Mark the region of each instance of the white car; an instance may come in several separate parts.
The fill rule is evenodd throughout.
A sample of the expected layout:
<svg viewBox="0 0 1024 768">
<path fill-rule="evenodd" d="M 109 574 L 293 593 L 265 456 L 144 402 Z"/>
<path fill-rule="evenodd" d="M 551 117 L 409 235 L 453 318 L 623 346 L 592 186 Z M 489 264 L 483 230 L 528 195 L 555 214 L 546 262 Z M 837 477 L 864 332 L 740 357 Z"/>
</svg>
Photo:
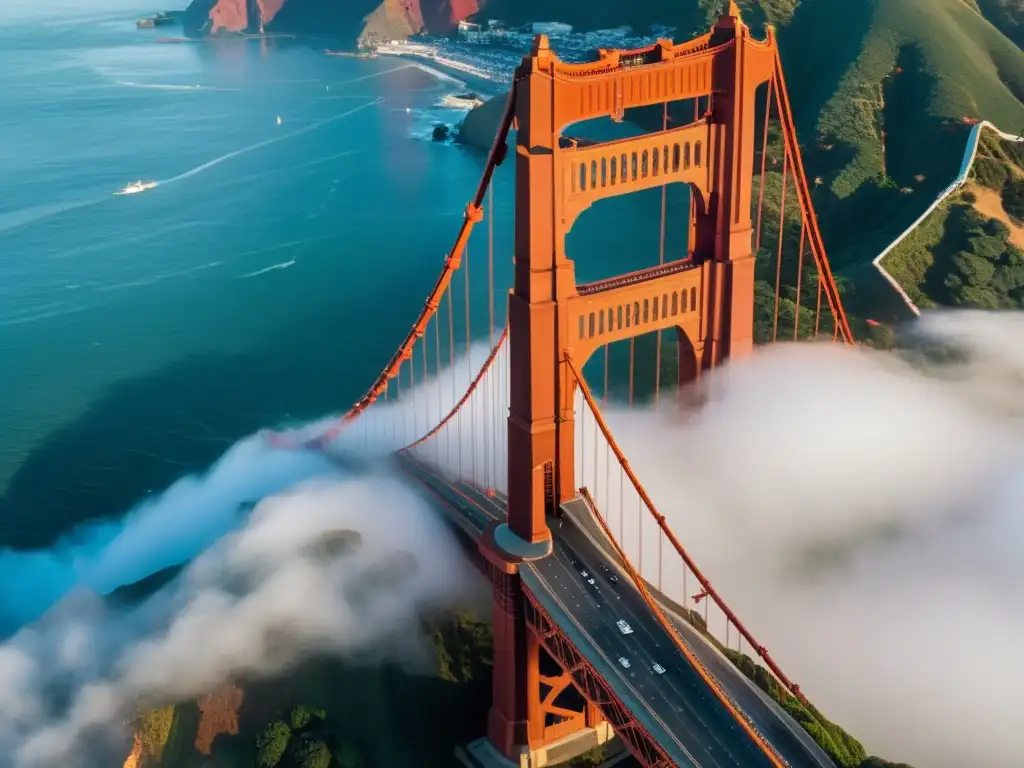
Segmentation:
<svg viewBox="0 0 1024 768">
<path fill-rule="evenodd" d="M 665 673 L 666 669 L 658 663 L 654 663 L 652 668 L 655 673 L 660 675 Z"/>
<path fill-rule="evenodd" d="M 589 574 L 586 570 L 581 570 L 580 572 L 581 576 L 585 579 L 589 578 Z"/>
<path fill-rule="evenodd" d="M 618 661 L 622 667 L 627 669 L 631 666 L 629 660 L 624 657 L 619 657 Z"/>
<path fill-rule="evenodd" d="M 622 620 L 617 620 L 616 625 L 622 634 L 627 635 L 633 633 L 633 629 L 626 621 Z"/>
<path fill-rule="evenodd" d="M 587 579 L 587 581 L 590 585 L 596 586 L 596 583 L 594 579 L 592 578 Z"/>
</svg>

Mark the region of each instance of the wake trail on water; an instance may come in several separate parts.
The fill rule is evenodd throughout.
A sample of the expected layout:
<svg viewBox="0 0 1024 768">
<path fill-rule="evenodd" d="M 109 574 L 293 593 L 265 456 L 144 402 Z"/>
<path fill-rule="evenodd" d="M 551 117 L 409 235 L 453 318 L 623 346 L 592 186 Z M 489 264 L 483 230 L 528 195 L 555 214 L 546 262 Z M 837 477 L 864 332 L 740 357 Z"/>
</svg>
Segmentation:
<svg viewBox="0 0 1024 768">
<path fill-rule="evenodd" d="M 273 271 L 286 269 L 292 266 L 297 262 L 294 258 L 287 261 L 279 263 L 239 276 L 239 279 L 251 278 L 265 274 Z"/>
<path fill-rule="evenodd" d="M 119 81 L 118 85 L 135 88 L 168 91 L 189 92 L 197 92 L 201 91 L 212 92 L 237 92 L 241 90 L 237 88 L 229 88 L 213 86 L 206 86 L 197 84 L 193 85 L 169 84 L 141 83 L 137 83 L 130 81 Z"/>
<path fill-rule="evenodd" d="M 317 122 L 300 129 L 278 136 L 273 137 L 225 154 L 215 158 L 169 179 L 158 181 L 157 184 L 164 186 L 190 178 L 231 159 L 279 142 L 294 138 L 350 116 L 367 108 L 379 104 L 383 101 L 383 96 L 322 121 Z"/>
</svg>

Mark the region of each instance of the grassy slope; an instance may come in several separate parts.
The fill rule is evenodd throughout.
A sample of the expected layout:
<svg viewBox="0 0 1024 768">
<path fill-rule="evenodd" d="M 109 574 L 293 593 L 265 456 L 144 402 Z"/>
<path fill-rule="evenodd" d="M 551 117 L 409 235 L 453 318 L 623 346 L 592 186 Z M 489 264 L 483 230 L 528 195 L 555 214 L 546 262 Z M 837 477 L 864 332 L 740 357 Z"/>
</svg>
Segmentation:
<svg viewBox="0 0 1024 768">
<path fill-rule="evenodd" d="M 834 268 L 847 282 L 846 303 L 852 312 L 889 320 L 903 316 L 902 305 L 869 262 L 918 215 L 957 173 L 968 131 L 957 124 L 964 116 L 988 119 L 1002 126 L 1024 125 L 1024 104 L 1016 96 L 1024 94 L 1024 55 L 1010 41 L 964 0 L 857 0 L 843 4 L 821 0 L 802 0 L 788 24 L 780 29 L 780 43 L 809 173 L 825 182 L 814 197 Z"/>
<path fill-rule="evenodd" d="M 972 207 L 971 188 L 953 196 L 928 217 L 916 231 L 885 259 L 886 269 L 904 288 L 913 301 L 922 307 L 964 303 L 962 297 L 952 296 L 946 286 L 946 279 L 957 272 L 953 259 L 968 246 L 964 230 Z M 999 192 L 1006 180 L 1024 178 L 1024 148 L 999 140 L 990 132 L 982 136 L 977 159 L 971 173 L 973 185 Z M 1002 284 L 1001 297 L 996 297 L 1000 306 L 1020 306 L 1019 294 L 1012 290 L 1019 282 L 1018 270 L 1004 258 L 994 260 L 999 277 L 996 285 Z M 1003 257 L 1010 256 L 1010 248 L 1003 242 Z"/>
</svg>

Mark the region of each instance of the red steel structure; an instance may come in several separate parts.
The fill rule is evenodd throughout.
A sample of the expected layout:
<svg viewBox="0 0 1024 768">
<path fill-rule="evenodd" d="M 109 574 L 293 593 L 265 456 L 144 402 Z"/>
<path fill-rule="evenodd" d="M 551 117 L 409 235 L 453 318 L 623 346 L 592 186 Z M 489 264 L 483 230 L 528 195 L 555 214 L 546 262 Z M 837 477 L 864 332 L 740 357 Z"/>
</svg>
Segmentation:
<svg viewBox="0 0 1024 768">
<path fill-rule="evenodd" d="M 769 340 L 782 339 L 785 324 L 792 322 L 792 340 L 817 339 L 820 333 L 846 344 L 854 343 L 812 206 L 774 32 L 757 41 L 732 3 L 708 34 L 687 43 L 664 41 L 640 50 L 601 50 L 597 61 L 580 65 L 561 62 L 541 34 L 518 69 L 483 176 L 439 277 L 406 338 L 362 398 L 337 422 L 305 444 L 328 448 L 340 437 L 403 452 L 460 487 L 480 489 L 477 506 L 494 519 L 478 541 L 494 589 L 494 690 L 487 735 L 499 752 L 512 759 L 606 719 L 645 766 L 671 764 L 519 578 L 522 564 L 551 552 L 550 522 L 562 503 L 583 497 L 649 608 L 733 717 L 776 766 L 784 762 L 703 667 L 667 619 L 662 595 L 678 591 L 688 617 L 712 631 L 709 605 L 722 615 L 725 646 L 753 652 L 787 690 L 800 697 L 798 689 L 691 559 L 629 464 L 582 373 L 586 362 L 604 348 L 606 400 L 610 345 L 629 343 L 629 402 L 634 401 L 635 338 L 653 332 L 657 337 L 654 403 L 659 403 L 663 331 L 672 332 L 677 344 L 679 384 L 691 383 L 705 371 L 753 350 L 757 307 L 755 268 L 760 263 L 774 279 Z M 662 188 L 660 253 L 655 267 L 580 286 L 564 240 L 582 212 L 601 200 L 654 188 Z M 493 179 L 515 128 L 514 275 L 504 332 L 495 333 Z M 468 248 L 475 225 L 483 220 L 487 202 L 488 354 L 477 370 L 470 366 L 472 336 Z M 662 130 L 637 137 L 583 146 L 562 133 L 574 123 L 601 117 L 623 120 L 628 110 L 662 105 Z M 669 184 L 686 184 L 691 191 L 688 252 L 682 259 L 665 260 L 665 190 Z M 763 215 L 769 179 L 780 178 L 778 224 Z M 665 551 L 682 568 L 681 591 L 665 575 Z M 572 686 L 587 702 L 572 710 L 558 700 Z M 455 272 L 463 275 L 464 311 L 453 295 Z M 795 268 L 783 268 L 785 246 L 797 244 Z M 794 229 L 785 208 L 795 197 L 800 225 Z M 456 311 L 465 315 L 464 340 L 457 339 Z M 778 247 L 764 247 L 763 236 L 775 227 Z M 544 674 L 542 660 L 555 661 L 561 674 Z M 639 530 L 629 545 L 626 519 Z M 465 342 L 465 371 L 455 363 Z M 631 510 L 623 500 L 627 488 L 636 501 Z M 643 547 L 656 535 L 656 555 Z M 768 129 L 773 114 L 778 116 L 779 132 Z"/>
</svg>

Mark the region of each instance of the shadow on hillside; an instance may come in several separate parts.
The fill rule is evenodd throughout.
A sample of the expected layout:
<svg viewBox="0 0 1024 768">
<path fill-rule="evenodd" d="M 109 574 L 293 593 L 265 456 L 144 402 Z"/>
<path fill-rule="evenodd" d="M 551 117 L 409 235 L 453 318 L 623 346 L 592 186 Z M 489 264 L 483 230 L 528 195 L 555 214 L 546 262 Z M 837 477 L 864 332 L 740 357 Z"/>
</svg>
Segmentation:
<svg viewBox="0 0 1024 768">
<path fill-rule="evenodd" d="M 923 290 L 941 304 L 952 304 L 956 303 L 951 296 L 949 287 L 945 283 L 947 278 L 960 272 L 953 263 L 954 256 L 969 247 L 968 227 L 970 218 L 976 215 L 970 205 L 956 204 L 951 207 L 944 224 L 941 240 L 932 248 L 933 262 L 924 275 Z"/>
<path fill-rule="evenodd" d="M 842 79 L 860 55 L 871 25 L 875 4 L 874 0 L 861 0 L 857 2 L 837 2 L 833 0 L 805 0 L 799 6 L 790 24 L 779 31 L 779 44 L 798 135 L 815 136 L 818 119 L 825 106 L 836 92 Z"/>
<path fill-rule="evenodd" d="M 267 31 L 272 33 L 276 30 L 286 30 L 290 33 L 323 37 L 337 38 L 350 43 L 354 42 L 362 32 L 365 26 L 365 19 L 382 4 L 377 0 L 291 0 L 284 4 L 273 20 L 267 26 Z"/>
<path fill-rule="evenodd" d="M 897 69 L 884 80 L 883 87 L 885 105 L 882 115 L 886 137 L 885 142 L 887 174 L 899 187 L 913 189 L 915 196 L 927 196 L 931 199 L 953 180 L 964 148 L 962 131 L 945 129 L 942 119 L 929 113 L 933 94 L 939 85 L 936 77 L 927 71 L 922 53 L 917 46 L 905 45 L 899 51 L 896 63 Z"/>
</svg>

